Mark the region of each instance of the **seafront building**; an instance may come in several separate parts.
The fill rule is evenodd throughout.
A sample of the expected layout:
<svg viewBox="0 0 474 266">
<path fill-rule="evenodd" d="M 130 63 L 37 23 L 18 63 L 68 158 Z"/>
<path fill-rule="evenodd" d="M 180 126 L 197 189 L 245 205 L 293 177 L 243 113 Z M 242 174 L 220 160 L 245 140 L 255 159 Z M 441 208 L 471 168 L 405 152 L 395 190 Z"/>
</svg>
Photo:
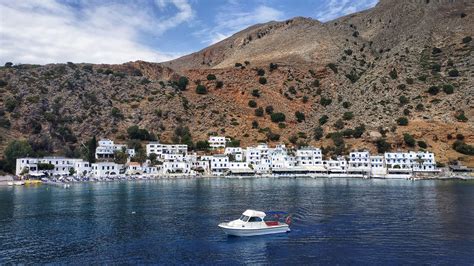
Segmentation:
<svg viewBox="0 0 474 266">
<path fill-rule="evenodd" d="M 213 137 L 214 144 L 211 154 L 203 154 L 189 153 L 187 144 L 164 144 L 157 142 L 152 142 L 146 145 L 146 153 L 149 159 L 145 163 L 129 162 L 135 153 L 134 149 L 129 149 L 125 146 L 106 139 L 100 141 L 96 151 L 96 156 L 100 158 L 98 162 L 91 164 L 80 159 L 57 157 L 33 158 L 17 158 L 16 175 L 28 173 L 32 175 L 76 175 L 100 177 L 105 177 L 121 175 L 169 175 L 176 174 L 190 176 L 201 175 L 224 176 L 301 176 L 322 177 L 326 176 L 341 177 L 369 177 L 392 178 L 406 178 L 418 173 L 429 173 L 440 172 L 436 167 L 435 154 L 428 152 L 388 152 L 382 155 L 371 155 L 369 151 L 352 151 L 347 157 L 341 156 L 324 160 L 321 149 L 315 147 L 287 148 L 283 143 L 270 148 L 266 143 L 261 143 L 256 146 L 244 148 L 240 147 L 224 147 L 228 139 L 221 137 Z M 125 165 L 112 162 L 115 150 L 126 150 L 130 157 Z"/>
<path fill-rule="evenodd" d="M 18 176 L 22 174 L 22 173 L 26 174 L 27 173 L 33 176 L 39 176 L 45 173 L 52 175 L 69 175 L 73 169 L 74 174 L 81 175 L 86 175 L 90 173 L 91 169 L 89 162 L 84 161 L 81 159 L 76 159 L 61 157 L 53 157 L 35 158 L 27 157 L 25 158 L 18 158 L 16 161 L 16 169 L 15 174 Z"/>
</svg>

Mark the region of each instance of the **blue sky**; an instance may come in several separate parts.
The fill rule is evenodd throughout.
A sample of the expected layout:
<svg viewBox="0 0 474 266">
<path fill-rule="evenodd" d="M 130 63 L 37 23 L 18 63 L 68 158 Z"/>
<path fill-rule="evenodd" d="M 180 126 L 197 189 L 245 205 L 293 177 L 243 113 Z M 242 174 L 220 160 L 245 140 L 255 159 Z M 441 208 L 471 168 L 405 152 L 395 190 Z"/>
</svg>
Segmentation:
<svg viewBox="0 0 474 266">
<path fill-rule="evenodd" d="M 202 49 L 231 35 L 249 26 L 274 20 L 283 20 L 297 16 L 311 17 L 323 21 L 327 21 L 341 16 L 373 7 L 377 0 L 251 0 L 113 0 L 24 0 L 18 1 L 0 0 L 0 64 L 10 61 L 14 63 L 33 63 L 37 64 L 73 62 L 104 63 L 119 63 L 138 60 L 157 62 L 169 60 Z"/>
</svg>

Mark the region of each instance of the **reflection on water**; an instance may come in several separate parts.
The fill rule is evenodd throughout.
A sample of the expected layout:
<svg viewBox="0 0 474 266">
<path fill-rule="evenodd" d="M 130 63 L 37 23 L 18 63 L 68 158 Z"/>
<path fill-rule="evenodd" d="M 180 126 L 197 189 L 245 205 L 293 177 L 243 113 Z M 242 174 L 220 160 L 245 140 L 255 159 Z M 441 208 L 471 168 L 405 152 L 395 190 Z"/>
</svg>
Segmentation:
<svg viewBox="0 0 474 266">
<path fill-rule="evenodd" d="M 204 179 L 200 180 L 165 180 L 124 183 L 117 182 L 73 185 L 70 189 L 45 186 L 0 188 L 0 263 L 15 262 L 52 263 L 211 263 L 218 264 L 241 263 L 316 263 L 347 264 L 358 263 L 397 264 L 440 263 L 473 264 L 474 236 L 474 182 L 440 181 L 415 182 L 403 180 L 313 179 L 267 179 L 245 180 Z M 286 234 L 246 238 L 228 237 L 215 226 L 222 221 L 237 218 L 247 207 L 262 210 L 284 210 L 293 214 L 292 232 Z"/>
</svg>

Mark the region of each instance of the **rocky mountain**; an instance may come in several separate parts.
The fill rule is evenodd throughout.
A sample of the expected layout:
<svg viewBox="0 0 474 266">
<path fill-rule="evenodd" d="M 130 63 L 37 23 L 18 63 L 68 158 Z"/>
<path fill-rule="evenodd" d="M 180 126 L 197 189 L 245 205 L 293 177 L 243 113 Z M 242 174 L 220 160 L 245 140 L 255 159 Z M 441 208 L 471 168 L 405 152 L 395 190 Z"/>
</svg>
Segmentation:
<svg viewBox="0 0 474 266">
<path fill-rule="evenodd" d="M 382 0 L 374 8 L 324 23 L 308 18 L 299 17 L 285 21 L 255 25 L 205 49 L 172 61 L 162 63 L 134 62 L 118 65 L 61 64 L 4 66 L 0 70 L 0 125 L 0 150 L 13 139 L 27 138 L 35 150 L 68 155 L 76 153 L 82 142 L 94 135 L 128 141 L 127 128 L 136 125 L 149 131 L 162 141 L 189 141 L 186 128 L 190 131 L 194 142 L 207 139 L 210 134 L 227 135 L 240 141 L 243 146 L 262 141 L 322 145 L 329 156 L 354 149 L 427 149 L 435 152 L 442 162 L 457 159 L 473 165 L 474 123 L 474 40 L 474 5 L 472 1 L 416 0 L 406 1 Z"/>
</svg>

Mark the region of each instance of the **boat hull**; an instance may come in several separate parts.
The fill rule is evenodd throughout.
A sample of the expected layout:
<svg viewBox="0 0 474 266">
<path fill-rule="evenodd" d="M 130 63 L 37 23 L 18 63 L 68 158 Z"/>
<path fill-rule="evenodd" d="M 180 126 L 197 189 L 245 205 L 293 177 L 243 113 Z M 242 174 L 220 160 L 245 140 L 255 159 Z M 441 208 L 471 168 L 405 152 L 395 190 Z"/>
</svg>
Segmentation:
<svg viewBox="0 0 474 266">
<path fill-rule="evenodd" d="M 238 228 L 227 226 L 226 222 L 218 225 L 227 235 L 229 235 L 242 237 L 249 236 L 255 236 L 271 234 L 284 233 L 286 233 L 290 231 L 290 229 L 288 225 L 286 225 L 270 226 L 265 228 Z"/>
</svg>

